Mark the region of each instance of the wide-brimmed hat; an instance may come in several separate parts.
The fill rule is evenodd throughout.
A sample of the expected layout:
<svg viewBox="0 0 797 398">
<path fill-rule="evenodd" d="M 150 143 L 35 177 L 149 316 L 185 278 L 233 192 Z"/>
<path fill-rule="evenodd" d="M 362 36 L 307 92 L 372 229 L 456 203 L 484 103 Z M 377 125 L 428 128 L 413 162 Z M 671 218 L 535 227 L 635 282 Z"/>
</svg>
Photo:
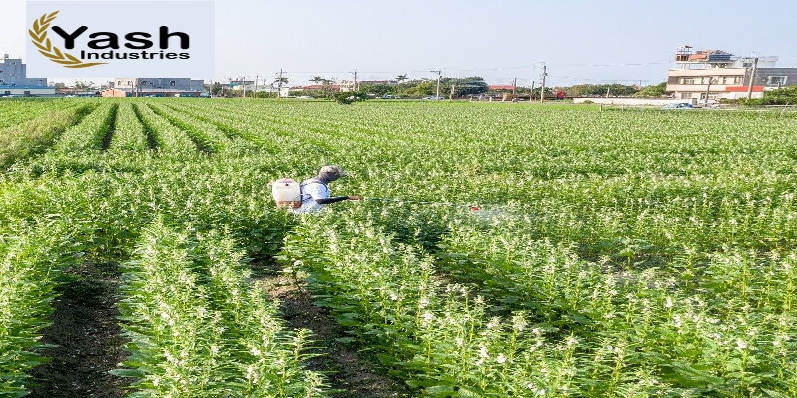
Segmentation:
<svg viewBox="0 0 797 398">
<path fill-rule="evenodd" d="M 325 177 L 330 180 L 334 180 L 346 176 L 347 174 L 341 167 L 334 165 L 325 165 L 319 170 L 318 175 Z"/>
</svg>

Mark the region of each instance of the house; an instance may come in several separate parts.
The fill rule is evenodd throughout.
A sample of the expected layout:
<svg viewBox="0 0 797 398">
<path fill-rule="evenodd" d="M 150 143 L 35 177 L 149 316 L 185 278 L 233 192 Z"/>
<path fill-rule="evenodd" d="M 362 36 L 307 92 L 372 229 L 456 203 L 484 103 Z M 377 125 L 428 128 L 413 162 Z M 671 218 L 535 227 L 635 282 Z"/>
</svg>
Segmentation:
<svg viewBox="0 0 797 398">
<path fill-rule="evenodd" d="M 675 56 L 676 68 L 668 72 L 666 91 L 673 92 L 675 98 L 689 101 L 694 103 L 708 99 L 760 98 L 764 91 L 797 84 L 797 68 L 775 68 L 778 57 L 773 56 L 741 57 L 719 50 L 706 50 L 693 52 L 689 45 L 679 49 Z"/>
<path fill-rule="evenodd" d="M 8 54 L 4 54 L 0 66 L 0 96 L 41 96 L 45 95 L 50 96 L 55 95 L 55 87 L 48 87 L 47 78 L 28 78 L 26 75 L 26 67 L 21 58 L 10 58 Z"/>
<path fill-rule="evenodd" d="M 125 96 L 140 97 L 144 96 L 169 97 L 198 97 L 206 93 L 204 84 L 204 80 L 196 80 L 188 78 L 169 78 L 165 77 L 157 78 L 146 78 L 138 77 L 136 78 L 114 78 L 111 82 L 112 87 L 101 92 L 102 97 L 121 97 Z"/>
</svg>

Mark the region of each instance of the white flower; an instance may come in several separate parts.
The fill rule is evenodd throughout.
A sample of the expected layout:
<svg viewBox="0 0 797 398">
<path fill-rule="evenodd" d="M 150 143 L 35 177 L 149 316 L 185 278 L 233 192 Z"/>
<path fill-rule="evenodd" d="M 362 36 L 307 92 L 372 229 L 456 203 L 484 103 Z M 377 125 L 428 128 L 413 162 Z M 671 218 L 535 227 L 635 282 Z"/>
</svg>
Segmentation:
<svg viewBox="0 0 797 398">
<path fill-rule="evenodd" d="M 499 354 L 496 358 L 496 362 L 500 364 L 501 364 L 505 363 L 507 359 L 503 354 Z"/>
<path fill-rule="evenodd" d="M 479 356 L 482 358 L 488 358 L 489 356 L 487 348 L 485 346 L 481 346 L 479 352 Z"/>
<path fill-rule="evenodd" d="M 737 340 L 737 341 L 736 345 L 738 349 L 743 350 L 747 348 L 748 346 L 746 342 L 742 340 Z"/>
<path fill-rule="evenodd" d="M 522 316 L 516 315 L 517 316 L 513 316 L 512 320 L 513 326 L 512 326 L 514 330 L 519 332 L 520 331 L 524 330 L 528 323 L 527 322 Z"/>
<path fill-rule="evenodd" d="M 536 396 L 543 396 L 546 394 L 546 390 L 543 388 L 539 388 L 533 383 L 529 383 L 525 386 L 530 390 L 531 390 L 535 397 Z"/>
<path fill-rule="evenodd" d="M 431 312 L 427 311 L 423 313 L 422 317 L 425 322 L 430 322 L 434 319 L 434 315 Z"/>
<path fill-rule="evenodd" d="M 664 307 L 669 309 L 673 307 L 673 303 L 672 298 L 668 296 L 665 301 Z"/>
<path fill-rule="evenodd" d="M 425 308 L 427 305 L 428 307 L 429 302 L 428 298 L 424 297 L 418 301 L 419 308 Z"/>
</svg>

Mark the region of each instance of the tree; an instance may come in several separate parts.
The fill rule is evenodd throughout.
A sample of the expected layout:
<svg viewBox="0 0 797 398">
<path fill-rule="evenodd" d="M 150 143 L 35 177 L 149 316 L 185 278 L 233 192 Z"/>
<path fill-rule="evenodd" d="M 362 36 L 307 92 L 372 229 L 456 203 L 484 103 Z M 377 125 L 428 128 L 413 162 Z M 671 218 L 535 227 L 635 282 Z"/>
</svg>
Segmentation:
<svg viewBox="0 0 797 398">
<path fill-rule="evenodd" d="M 333 98 L 333 90 L 334 92 L 333 84 L 336 82 L 332 79 L 323 79 L 322 81 L 322 85 L 321 92 L 325 97 L 329 98 Z"/>
<path fill-rule="evenodd" d="M 360 85 L 359 90 L 364 93 L 371 94 L 375 95 L 380 97 L 387 94 L 393 94 L 396 92 L 396 88 L 394 85 L 384 84 L 375 84 L 365 83 Z"/>
<path fill-rule="evenodd" d="M 288 81 L 289 81 L 287 77 L 281 76 L 275 78 L 272 84 L 271 85 L 273 89 L 276 84 L 278 91 L 277 97 L 281 96 L 281 89 L 283 85 L 287 85 Z"/>
<path fill-rule="evenodd" d="M 77 80 L 74 85 L 74 88 L 85 91 L 95 90 L 97 89 L 96 85 L 93 81 L 89 81 Z"/>
<path fill-rule="evenodd" d="M 632 95 L 639 91 L 635 86 L 628 86 L 615 83 L 613 84 L 602 84 L 598 85 L 590 84 L 579 85 L 563 88 L 569 97 L 602 97 L 607 95 L 615 97 L 631 96 Z"/>
<path fill-rule="evenodd" d="M 761 103 L 767 105 L 780 105 L 797 104 L 797 86 L 790 86 L 772 90 L 765 91 L 761 99 Z"/>
<path fill-rule="evenodd" d="M 408 80 L 408 78 L 406 74 L 402 74 L 397 76 L 396 77 L 395 79 L 400 85 L 403 81 Z"/>
<path fill-rule="evenodd" d="M 445 78 L 441 79 L 441 95 L 446 95 L 451 94 L 452 84 L 454 88 L 453 97 L 460 97 L 485 93 L 489 90 L 489 85 L 482 79 L 484 78 L 473 76 L 475 77 L 455 78 Z"/>
<path fill-rule="evenodd" d="M 323 77 L 319 76 L 315 76 L 309 81 L 315 82 L 313 83 L 319 84 L 319 83 L 324 81 L 325 79 Z"/>
<path fill-rule="evenodd" d="M 358 91 L 349 91 L 347 92 L 338 92 L 333 94 L 333 98 L 338 104 L 348 105 L 354 102 L 366 101 L 367 96 L 365 93 Z"/>
<path fill-rule="evenodd" d="M 208 92 L 209 91 L 211 95 L 218 96 L 222 93 L 223 89 L 221 84 L 219 82 L 214 82 L 209 88 Z"/>
<path fill-rule="evenodd" d="M 410 85 L 404 92 L 405 95 L 416 96 L 424 96 L 435 95 L 436 91 L 436 81 L 431 81 L 428 80 L 424 81 L 420 81 L 416 84 Z"/>
<path fill-rule="evenodd" d="M 633 96 L 636 97 L 646 97 L 650 98 L 655 97 L 661 97 L 666 95 L 666 88 L 667 82 L 663 82 L 656 85 L 652 85 L 644 87 Z"/>
</svg>

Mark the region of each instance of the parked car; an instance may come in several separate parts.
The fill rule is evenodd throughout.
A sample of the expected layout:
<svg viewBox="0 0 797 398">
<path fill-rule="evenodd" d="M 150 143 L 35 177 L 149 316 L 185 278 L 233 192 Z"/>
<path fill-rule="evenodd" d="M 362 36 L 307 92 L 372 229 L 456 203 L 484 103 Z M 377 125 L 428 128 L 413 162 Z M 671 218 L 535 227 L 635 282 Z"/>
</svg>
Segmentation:
<svg viewBox="0 0 797 398">
<path fill-rule="evenodd" d="M 692 104 L 688 103 L 671 103 L 663 106 L 662 109 L 693 109 L 694 107 Z"/>
</svg>

